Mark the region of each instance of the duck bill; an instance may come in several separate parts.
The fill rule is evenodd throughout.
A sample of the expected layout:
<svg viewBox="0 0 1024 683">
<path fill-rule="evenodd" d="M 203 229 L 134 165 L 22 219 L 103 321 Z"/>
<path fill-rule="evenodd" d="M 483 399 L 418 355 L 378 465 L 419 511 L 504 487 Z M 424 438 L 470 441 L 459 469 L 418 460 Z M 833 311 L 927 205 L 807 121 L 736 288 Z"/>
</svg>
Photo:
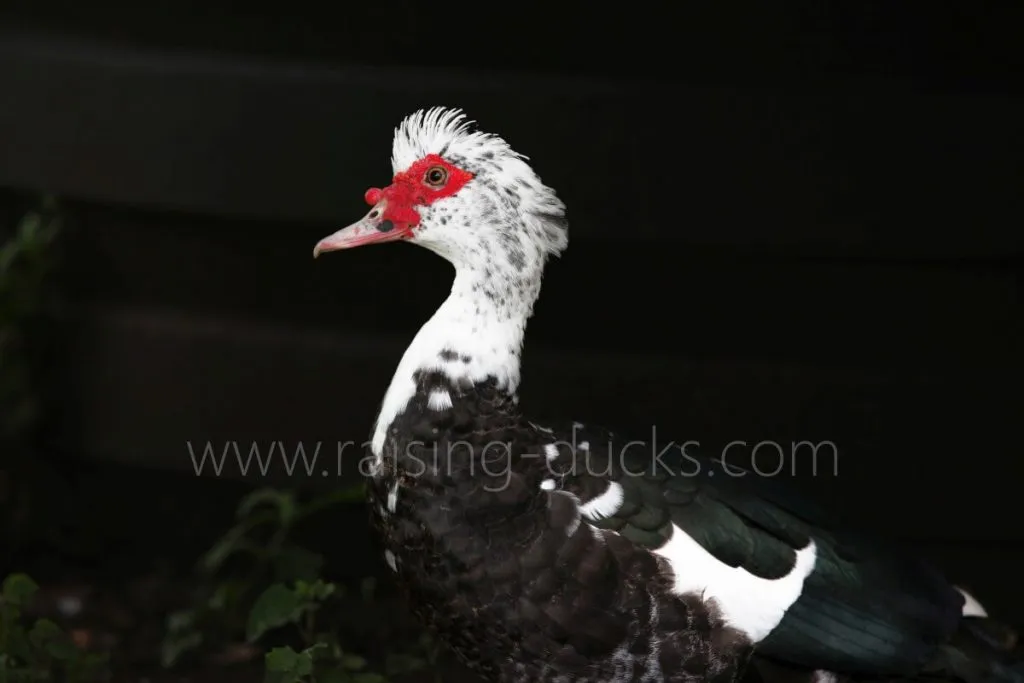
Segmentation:
<svg viewBox="0 0 1024 683">
<path fill-rule="evenodd" d="M 361 220 L 326 237 L 316 244 L 313 251 L 314 259 L 323 253 L 369 245 L 397 241 L 411 237 L 411 226 L 397 225 L 394 221 L 387 219 L 377 219 L 366 217 Z"/>
<path fill-rule="evenodd" d="M 397 228 L 389 221 L 376 222 L 364 219 L 341 229 L 318 242 L 313 249 L 313 258 L 328 252 L 398 241 L 408 237 L 408 232 Z"/>
</svg>

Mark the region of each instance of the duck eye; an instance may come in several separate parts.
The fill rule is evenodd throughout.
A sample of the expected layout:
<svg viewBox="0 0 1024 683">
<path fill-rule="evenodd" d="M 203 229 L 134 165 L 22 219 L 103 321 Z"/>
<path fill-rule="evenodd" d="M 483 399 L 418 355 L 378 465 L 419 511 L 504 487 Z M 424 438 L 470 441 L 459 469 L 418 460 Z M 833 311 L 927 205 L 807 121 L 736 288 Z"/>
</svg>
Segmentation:
<svg viewBox="0 0 1024 683">
<path fill-rule="evenodd" d="M 448 173 L 446 169 L 440 166 L 436 166 L 429 169 L 424 176 L 424 182 L 428 185 L 434 187 L 440 187 L 444 185 L 448 178 Z"/>
</svg>

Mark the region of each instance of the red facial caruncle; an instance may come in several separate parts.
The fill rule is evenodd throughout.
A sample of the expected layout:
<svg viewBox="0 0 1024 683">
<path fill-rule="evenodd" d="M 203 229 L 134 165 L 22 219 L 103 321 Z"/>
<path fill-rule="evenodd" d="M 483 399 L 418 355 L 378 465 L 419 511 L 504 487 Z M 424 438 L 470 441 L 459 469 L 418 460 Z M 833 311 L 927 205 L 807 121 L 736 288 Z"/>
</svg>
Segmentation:
<svg viewBox="0 0 1024 683">
<path fill-rule="evenodd" d="M 455 166 L 436 154 L 432 154 L 420 159 L 406 170 L 395 175 L 391 185 L 383 189 L 371 188 L 366 192 L 365 199 L 371 206 L 375 206 L 383 200 L 387 202 L 382 214 L 383 219 L 393 221 L 399 229 L 418 225 L 421 218 L 415 206 L 428 206 L 440 199 L 454 195 L 473 178 L 472 174 Z"/>
<path fill-rule="evenodd" d="M 421 216 L 417 208 L 429 206 L 441 199 L 454 195 L 473 179 L 473 174 L 452 164 L 436 154 L 431 154 L 417 161 L 406 170 L 396 174 L 390 185 L 382 189 L 372 188 L 365 193 L 365 200 L 374 208 L 360 221 L 337 232 L 318 243 L 314 250 L 314 256 L 327 251 L 411 238 L 414 227 L 420 223 Z"/>
</svg>

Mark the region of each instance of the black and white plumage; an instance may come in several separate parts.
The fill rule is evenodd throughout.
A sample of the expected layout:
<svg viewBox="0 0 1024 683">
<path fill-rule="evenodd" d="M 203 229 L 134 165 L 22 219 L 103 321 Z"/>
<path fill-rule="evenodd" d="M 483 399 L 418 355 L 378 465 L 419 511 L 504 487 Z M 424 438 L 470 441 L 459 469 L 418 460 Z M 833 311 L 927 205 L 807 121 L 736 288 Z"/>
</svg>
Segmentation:
<svg viewBox="0 0 1024 683">
<path fill-rule="evenodd" d="M 1024 681 L 1024 672 L 994 635 L 1002 630 L 933 569 L 894 548 L 842 532 L 843 525 L 786 497 L 763 477 L 737 476 L 734 466 L 677 451 L 656 454 L 596 427 L 575 423 L 539 426 L 519 404 L 520 351 L 547 260 L 567 247 L 564 205 L 522 158 L 499 137 L 474 131 L 457 110 L 432 109 L 411 115 L 397 128 L 392 149 L 393 183 L 366 193 L 372 208 L 362 220 L 320 241 L 314 254 L 379 242 L 410 241 L 440 254 L 456 267 L 451 294 L 415 337 L 386 392 L 372 438 L 371 517 L 383 543 L 385 559 L 407 590 L 414 609 L 468 665 L 490 680 L 584 682 L 727 681 L 751 674 L 812 680 L 941 677 L 973 683 L 984 680 Z"/>
</svg>

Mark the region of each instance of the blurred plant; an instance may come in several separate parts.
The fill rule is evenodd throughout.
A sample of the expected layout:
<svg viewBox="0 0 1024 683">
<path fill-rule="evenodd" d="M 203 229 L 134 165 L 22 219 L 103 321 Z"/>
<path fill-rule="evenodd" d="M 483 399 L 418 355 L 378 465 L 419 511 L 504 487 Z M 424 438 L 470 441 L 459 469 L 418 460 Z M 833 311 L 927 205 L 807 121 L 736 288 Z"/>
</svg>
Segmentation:
<svg viewBox="0 0 1024 683">
<path fill-rule="evenodd" d="M 5 456 L 0 463 L 0 510 L 4 524 L 0 532 L 4 536 L 5 554 L 9 559 L 16 554 L 33 491 L 23 483 L 29 479 L 24 472 L 38 467 L 38 460 L 29 457 L 31 439 L 38 427 L 41 399 L 35 371 L 45 354 L 41 351 L 47 338 L 41 329 L 51 305 L 51 276 L 55 268 L 55 242 L 62 224 L 59 208 L 53 198 L 45 197 L 14 226 L 0 225 L 0 452 Z"/>
<path fill-rule="evenodd" d="M 11 574 L 4 581 L 0 590 L 0 680 L 43 681 L 56 679 L 70 683 L 93 683 L 110 679 L 107 653 L 89 653 L 78 648 L 70 636 L 60 629 L 58 625 L 47 619 L 38 619 L 30 627 L 23 623 L 22 612 L 38 590 L 37 584 L 25 574 Z"/>
<path fill-rule="evenodd" d="M 60 212 L 55 199 L 47 197 L 42 200 L 40 207 L 26 214 L 16 228 L 12 237 L 0 245 L 0 443 L 21 439 L 35 425 L 39 410 L 39 396 L 32 379 L 28 340 L 30 329 L 46 307 L 48 277 L 54 268 L 53 245 L 61 226 Z"/>
<path fill-rule="evenodd" d="M 267 588 L 251 610 L 248 637 L 252 643 L 268 632 L 289 625 L 295 626 L 299 632 L 304 648 L 297 651 L 289 646 L 274 647 L 265 655 L 266 683 L 386 683 L 394 676 L 417 672 L 434 663 L 436 651 L 430 638 L 424 634 L 417 647 L 428 655 L 423 656 L 413 653 L 389 653 L 385 663 L 385 674 L 370 670 L 366 658 L 343 649 L 334 631 L 318 629 L 315 615 L 334 594 L 342 594 L 344 588 L 318 581 L 312 584 L 298 582 L 292 587 L 276 584 Z M 362 583 L 362 601 L 368 605 L 372 603 L 375 583 L 371 578 Z"/>
<path fill-rule="evenodd" d="M 251 610 L 247 633 L 248 642 L 255 642 L 269 632 L 291 625 L 298 630 L 303 649 L 297 651 L 290 646 L 275 647 L 265 655 L 266 679 L 268 683 L 382 683 L 388 680 L 378 673 L 367 670 L 367 661 L 361 656 L 343 650 L 334 631 L 318 629 L 317 612 L 323 607 L 330 606 L 334 597 L 343 595 L 343 587 L 318 580 L 312 583 L 300 581 L 290 586 L 278 583 L 270 585 L 259 597 Z"/>
<path fill-rule="evenodd" d="M 200 558 L 197 569 L 200 588 L 192 608 L 170 614 L 161 657 L 164 667 L 171 667 L 186 654 L 203 646 L 217 647 L 238 640 L 240 634 L 245 632 L 250 610 L 264 587 L 271 584 L 316 581 L 324 561 L 322 556 L 291 542 L 290 537 L 297 524 L 317 512 L 361 497 L 363 493 L 343 490 L 301 504 L 293 492 L 267 488 L 254 491 L 240 501 L 236 514 L 237 522 Z"/>
<path fill-rule="evenodd" d="M 291 534 L 299 523 L 314 514 L 338 505 L 364 501 L 362 485 L 302 502 L 290 491 L 267 488 L 254 491 L 239 503 L 236 523 L 201 557 L 198 568 L 202 587 L 193 607 L 169 616 L 162 654 L 163 665 L 168 668 L 201 648 L 220 647 L 242 639 L 252 647 L 277 637 L 282 645 L 272 647 L 264 655 L 267 683 L 384 683 L 392 676 L 418 671 L 434 661 L 434 650 L 427 639 L 417 645 L 429 654 L 420 657 L 416 652 L 389 655 L 385 665 L 388 676 L 371 670 L 366 659 L 342 646 L 337 629 L 326 626 L 320 616 L 340 613 L 345 608 L 346 587 L 320 579 L 324 557 L 292 542 Z M 367 578 L 361 585 L 359 599 L 369 607 L 373 603 L 376 582 Z"/>
</svg>

